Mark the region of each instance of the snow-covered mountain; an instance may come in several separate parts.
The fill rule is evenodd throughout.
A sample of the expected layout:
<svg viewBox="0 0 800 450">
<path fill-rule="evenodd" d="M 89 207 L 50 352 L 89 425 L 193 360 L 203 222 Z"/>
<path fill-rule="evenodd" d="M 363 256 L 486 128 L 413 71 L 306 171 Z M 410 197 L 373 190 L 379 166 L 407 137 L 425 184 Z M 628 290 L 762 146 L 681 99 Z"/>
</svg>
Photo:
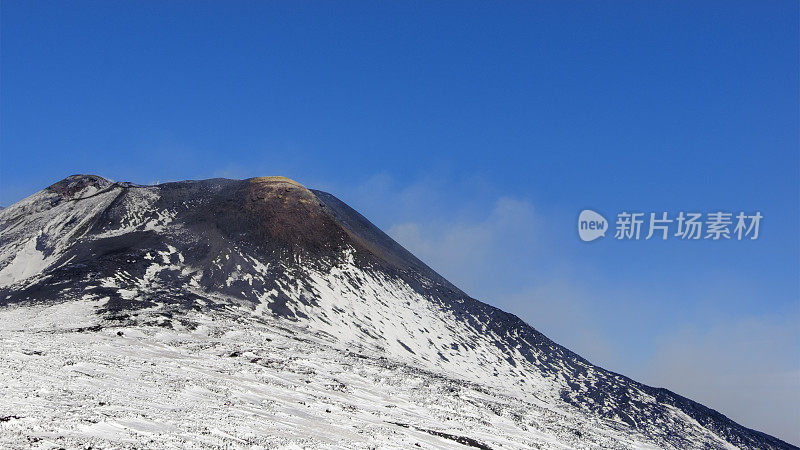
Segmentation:
<svg viewBox="0 0 800 450">
<path fill-rule="evenodd" d="M 0 447 L 232 448 L 281 446 L 355 448 L 394 447 L 567 448 L 796 448 L 780 440 L 737 424 L 720 413 L 667 390 L 650 387 L 594 365 L 552 341 L 515 316 L 475 300 L 444 279 L 333 195 L 309 189 L 283 177 L 189 181 L 147 186 L 112 182 L 96 176 L 78 175 L 66 179 L 0 211 Z"/>
</svg>

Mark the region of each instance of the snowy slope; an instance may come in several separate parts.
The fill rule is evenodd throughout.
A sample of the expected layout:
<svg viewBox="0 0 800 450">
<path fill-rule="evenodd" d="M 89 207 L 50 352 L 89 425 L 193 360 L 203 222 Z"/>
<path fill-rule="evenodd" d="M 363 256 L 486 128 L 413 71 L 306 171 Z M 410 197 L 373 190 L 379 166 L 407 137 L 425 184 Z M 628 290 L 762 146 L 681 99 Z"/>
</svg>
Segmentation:
<svg viewBox="0 0 800 450">
<path fill-rule="evenodd" d="M 240 181 L 219 179 L 146 186 L 110 182 L 94 175 L 68 178 L 0 212 L 0 333 L 3 347 L 0 368 L 4 381 L 0 412 L 0 442 L 12 446 L 132 445 L 199 447 L 300 445 L 316 447 L 425 446 L 429 447 L 540 448 L 793 448 L 780 440 L 739 425 L 712 410 L 666 390 L 648 387 L 593 365 L 551 341 L 515 317 L 468 297 L 331 194 L 308 190 L 289 179 L 274 177 Z"/>
</svg>

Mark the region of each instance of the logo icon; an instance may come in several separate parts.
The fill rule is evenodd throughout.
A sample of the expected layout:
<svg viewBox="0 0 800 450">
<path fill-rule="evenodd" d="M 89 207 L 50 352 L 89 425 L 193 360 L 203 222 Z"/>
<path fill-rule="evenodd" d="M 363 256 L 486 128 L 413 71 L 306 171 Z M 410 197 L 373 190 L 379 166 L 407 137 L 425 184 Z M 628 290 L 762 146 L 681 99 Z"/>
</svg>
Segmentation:
<svg viewBox="0 0 800 450">
<path fill-rule="evenodd" d="M 582 241 L 589 242 L 605 236 L 608 228 L 608 223 L 602 215 L 592 210 L 584 210 L 580 212 L 578 219 L 578 232 L 579 236 Z"/>
</svg>

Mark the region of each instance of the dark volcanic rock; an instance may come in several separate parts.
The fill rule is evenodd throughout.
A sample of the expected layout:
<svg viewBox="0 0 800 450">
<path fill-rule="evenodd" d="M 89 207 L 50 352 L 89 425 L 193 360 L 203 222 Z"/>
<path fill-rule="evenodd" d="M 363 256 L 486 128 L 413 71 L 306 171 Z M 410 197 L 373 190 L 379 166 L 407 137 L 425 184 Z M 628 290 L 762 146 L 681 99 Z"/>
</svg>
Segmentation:
<svg viewBox="0 0 800 450">
<path fill-rule="evenodd" d="M 555 343 L 518 318 L 470 297 L 432 270 L 358 213 L 329 193 L 312 190 L 284 177 L 266 177 L 243 180 L 214 179 L 145 186 L 112 182 L 96 176 L 76 174 L 0 212 L 0 305 L 58 302 L 87 298 L 104 300 L 99 312 L 109 324 L 135 322 L 138 310 L 161 308 L 163 313 L 152 325 L 166 328 L 193 323 L 180 315 L 187 311 L 211 311 L 241 306 L 305 325 L 312 331 L 359 345 L 384 349 L 388 356 L 457 375 L 551 403 L 554 407 L 578 411 L 587 420 L 656 445 L 683 448 L 723 448 L 727 443 L 743 448 L 796 448 L 776 438 L 741 426 L 718 412 L 664 389 L 650 387 L 596 366 Z M 419 428 L 425 432 L 481 449 L 483 444 L 470 438 Z"/>
</svg>

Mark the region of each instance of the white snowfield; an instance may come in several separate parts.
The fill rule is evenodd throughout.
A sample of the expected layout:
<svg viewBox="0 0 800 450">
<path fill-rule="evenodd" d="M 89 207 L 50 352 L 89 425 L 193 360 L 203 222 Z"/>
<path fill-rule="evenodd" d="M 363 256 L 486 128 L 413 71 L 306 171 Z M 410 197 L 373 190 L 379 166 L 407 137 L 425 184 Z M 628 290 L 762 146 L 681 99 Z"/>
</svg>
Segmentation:
<svg viewBox="0 0 800 450">
<path fill-rule="evenodd" d="M 174 330 L 153 326 L 92 328 L 102 324 L 93 310 L 102 302 L 88 300 L 48 306 L 7 307 L 0 311 L 0 418 L 0 448 L 406 448 L 461 448 L 482 445 L 492 448 L 642 448 L 646 446 L 599 423 L 587 423 L 583 418 L 544 407 L 534 397 L 528 402 L 483 384 L 466 382 L 456 376 L 430 372 L 385 357 L 384 353 L 338 345 L 327 336 L 259 315 L 232 310 L 211 315 L 193 313 L 187 318 L 198 324 L 193 331 L 173 322 Z M 154 311 L 143 311 L 141 315 L 166 320 Z"/>
<path fill-rule="evenodd" d="M 0 310 L 0 448 L 17 448 L 282 448 L 296 446 L 300 448 L 460 448 L 481 445 L 490 448 L 658 448 L 619 426 L 596 419 L 591 421 L 579 413 L 551 406 L 543 392 L 526 391 L 501 376 L 484 375 L 485 384 L 477 376 L 484 361 L 462 362 L 463 373 L 425 369 L 418 359 L 386 357 L 393 353 L 357 343 L 357 338 L 335 337 L 312 324 L 299 326 L 241 306 L 209 314 L 191 312 L 185 318 L 191 328 L 170 320 L 173 330 L 156 325 L 128 326 L 101 320 L 94 310 L 104 305 L 104 299 L 84 300 L 45 306 L 9 306 Z M 167 319 L 162 308 L 140 311 L 137 322 L 163 323 Z M 344 308 L 349 300 L 344 295 L 338 299 Z M 375 311 L 363 310 L 363 314 L 379 317 Z M 425 356 L 422 345 L 415 351 Z M 388 334 L 388 343 L 398 332 Z"/>
<path fill-rule="evenodd" d="M 92 243 L 145 231 L 166 238 L 136 259 L 132 256 L 113 274 L 92 281 L 73 298 L 32 298 L 0 307 L 0 448 L 212 448 L 514 448 L 678 448 L 674 442 L 693 442 L 699 448 L 736 448 L 675 406 L 664 405 L 656 416 L 648 408 L 642 417 L 655 417 L 652 423 L 629 426 L 634 417 L 617 415 L 616 401 L 580 408 L 565 400 L 587 392 L 608 373 L 584 361 L 561 361 L 544 374 L 542 355 L 524 355 L 522 346 L 535 347 L 522 336 L 497 336 L 494 330 L 460 319 L 438 299 L 419 292 L 399 278 L 355 263 L 354 248 L 345 248 L 325 270 L 312 263 L 287 267 L 233 246 L 220 248 L 211 266 L 198 267 L 179 247 L 187 235 L 175 209 L 158 209 L 158 187 L 130 189 L 109 183 L 77 192 L 73 201 L 57 202 L 57 194 L 45 190 L 0 212 L 0 288 L 11 294 L 33 286 L 50 287 L 52 270 L 69 265 L 63 253 L 76 242 Z M 87 232 L 113 202 L 125 212 L 115 226 Z M 171 290 L 193 295 L 203 307 L 191 308 L 157 300 Z M 625 390 L 626 401 L 644 407 L 659 403 L 650 393 L 636 387 Z M 205 272 L 224 272 L 219 292 L 200 286 Z M 137 307 L 110 318 L 111 294 Z M 502 348 L 503 342 L 519 342 L 517 348 Z M 580 377 L 573 377 L 575 363 L 580 366 Z M 197 208 L 191 199 L 181 207 Z"/>
</svg>

